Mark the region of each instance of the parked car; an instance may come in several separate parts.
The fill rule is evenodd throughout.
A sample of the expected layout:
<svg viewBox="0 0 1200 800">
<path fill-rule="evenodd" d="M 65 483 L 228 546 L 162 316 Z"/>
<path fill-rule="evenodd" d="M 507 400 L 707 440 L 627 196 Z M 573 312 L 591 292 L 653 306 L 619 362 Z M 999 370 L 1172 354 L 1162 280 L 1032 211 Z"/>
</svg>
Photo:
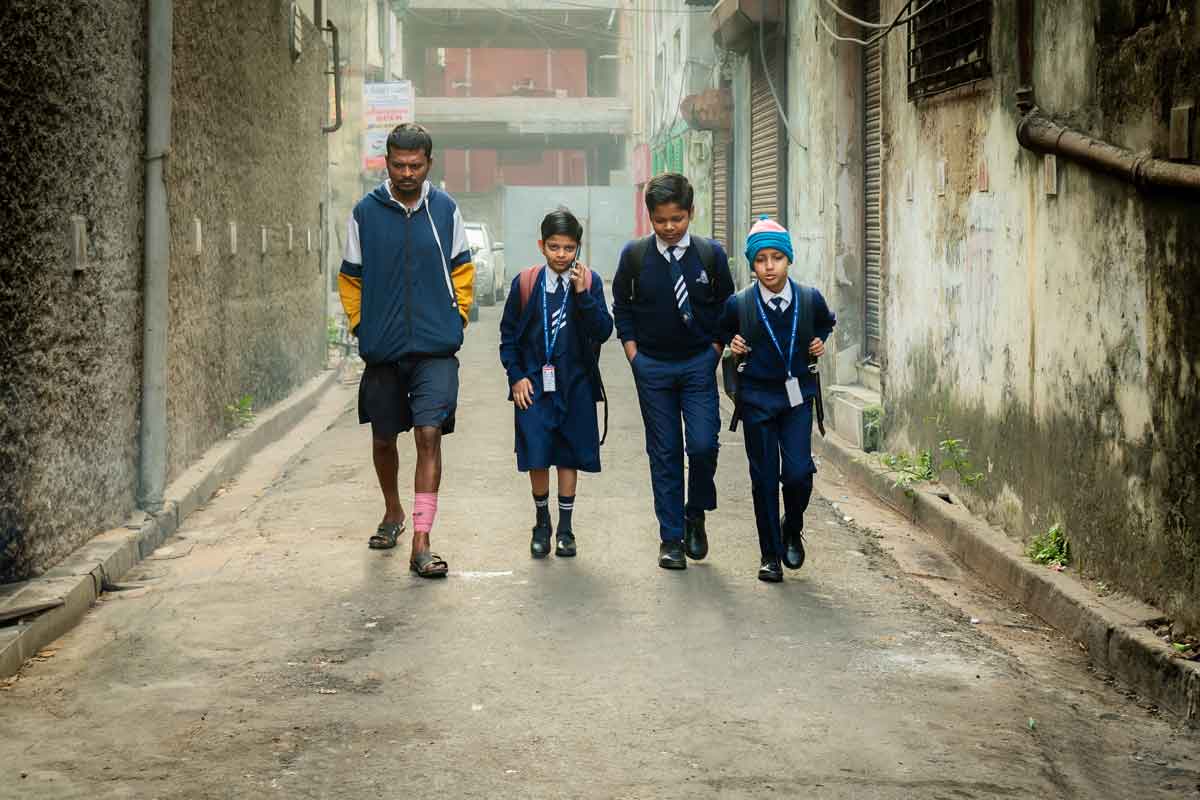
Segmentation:
<svg viewBox="0 0 1200 800">
<path fill-rule="evenodd" d="M 507 281 L 507 275 L 503 242 L 495 241 L 486 223 L 467 222 L 465 226 L 467 236 L 476 270 L 475 281 L 475 297 L 479 305 L 490 306 L 503 299 Z"/>
</svg>

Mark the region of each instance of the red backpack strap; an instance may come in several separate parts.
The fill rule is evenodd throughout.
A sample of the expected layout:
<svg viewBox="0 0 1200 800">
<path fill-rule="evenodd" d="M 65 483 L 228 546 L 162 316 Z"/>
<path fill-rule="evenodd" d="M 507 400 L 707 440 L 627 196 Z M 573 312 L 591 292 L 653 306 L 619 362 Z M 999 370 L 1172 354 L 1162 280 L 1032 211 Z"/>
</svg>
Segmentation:
<svg viewBox="0 0 1200 800">
<path fill-rule="evenodd" d="M 590 292 L 593 284 L 593 279 L 595 275 L 594 271 L 589 268 L 585 273 L 584 282 L 585 291 Z"/>
<path fill-rule="evenodd" d="M 519 283 L 520 306 L 523 311 L 526 306 L 531 295 L 534 287 L 543 267 L 542 265 L 525 268 L 520 274 Z"/>
</svg>

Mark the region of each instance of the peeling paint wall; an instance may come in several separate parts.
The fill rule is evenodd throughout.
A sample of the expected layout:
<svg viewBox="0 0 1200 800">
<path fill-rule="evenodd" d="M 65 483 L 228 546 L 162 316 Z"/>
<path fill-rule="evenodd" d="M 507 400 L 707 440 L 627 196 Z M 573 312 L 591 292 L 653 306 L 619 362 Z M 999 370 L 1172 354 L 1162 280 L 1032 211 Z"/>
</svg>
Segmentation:
<svg viewBox="0 0 1200 800">
<path fill-rule="evenodd" d="M 884 53 L 885 399 L 891 448 L 930 447 L 947 435 L 966 439 L 987 477 L 977 491 L 965 493 L 969 504 L 1021 539 L 1064 523 L 1079 569 L 1159 605 L 1190 626 L 1200 625 L 1200 435 L 1194 423 L 1200 418 L 1200 302 L 1194 286 L 1200 271 L 1200 202 L 1150 193 L 1059 159 L 1057 197 L 1043 192 L 1043 160 L 1016 142 L 1016 24 L 1014 4 L 996 3 L 991 46 L 992 80 L 915 104 L 907 101 L 905 36 L 891 36 Z M 1054 118 L 1117 144 L 1165 157 L 1169 108 L 1185 99 L 1200 102 L 1200 3 L 1073 0 L 1035 3 L 1035 85 L 1038 104 Z M 883 17 L 895 15 L 903 0 L 886 0 Z M 945 194 L 938 194 L 939 168 L 945 173 Z M 911 202 L 905 190 L 909 170 L 914 190 Z"/>
</svg>

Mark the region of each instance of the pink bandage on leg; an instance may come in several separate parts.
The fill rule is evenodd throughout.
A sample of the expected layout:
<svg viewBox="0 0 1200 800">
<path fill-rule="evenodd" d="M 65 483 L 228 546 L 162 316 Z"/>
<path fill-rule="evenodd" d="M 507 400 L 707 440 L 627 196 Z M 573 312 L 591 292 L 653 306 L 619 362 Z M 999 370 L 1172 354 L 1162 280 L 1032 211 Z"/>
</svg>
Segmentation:
<svg viewBox="0 0 1200 800">
<path fill-rule="evenodd" d="M 427 533 L 431 532 L 438 511 L 438 493 L 414 493 L 413 514 L 414 531 Z"/>
</svg>

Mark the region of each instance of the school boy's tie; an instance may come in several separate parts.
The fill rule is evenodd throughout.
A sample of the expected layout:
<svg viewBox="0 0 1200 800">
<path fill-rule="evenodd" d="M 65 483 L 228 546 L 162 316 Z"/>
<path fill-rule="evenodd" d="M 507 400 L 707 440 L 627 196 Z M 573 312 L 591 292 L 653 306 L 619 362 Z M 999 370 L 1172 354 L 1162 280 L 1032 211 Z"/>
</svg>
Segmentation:
<svg viewBox="0 0 1200 800">
<path fill-rule="evenodd" d="M 676 248 L 671 246 L 668 250 L 670 261 L 671 276 L 680 316 L 685 326 L 690 326 L 692 318 L 692 311 L 686 281 L 683 275 L 681 265 L 676 255 Z"/>
</svg>

